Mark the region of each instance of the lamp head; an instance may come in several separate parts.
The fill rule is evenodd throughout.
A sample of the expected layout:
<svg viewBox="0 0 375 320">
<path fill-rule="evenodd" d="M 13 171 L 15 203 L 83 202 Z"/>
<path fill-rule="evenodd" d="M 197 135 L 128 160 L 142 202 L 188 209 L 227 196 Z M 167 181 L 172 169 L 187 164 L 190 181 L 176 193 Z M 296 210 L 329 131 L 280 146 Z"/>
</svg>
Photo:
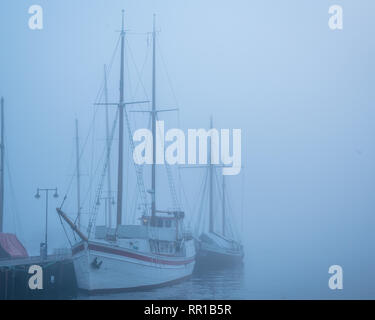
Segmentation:
<svg viewBox="0 0 375 320">
<path fill-rule="evenodd" d="M 34 197 L 37 199 L 41 198 L 40 197 L 39 189 L 38 187 L 37 192 Z"/>
</svg>

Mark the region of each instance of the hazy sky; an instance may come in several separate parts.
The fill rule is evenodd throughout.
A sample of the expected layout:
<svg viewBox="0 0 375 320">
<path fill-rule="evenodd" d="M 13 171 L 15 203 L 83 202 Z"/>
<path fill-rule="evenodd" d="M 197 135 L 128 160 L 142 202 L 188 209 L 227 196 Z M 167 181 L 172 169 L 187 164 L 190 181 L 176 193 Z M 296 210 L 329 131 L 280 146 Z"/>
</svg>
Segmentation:
<svg viewBox="0 0 375 320">
<path fill-rule="evenodd" d="M 28 28 L 28 9 L 34 0 L 2 0 L 0 4 L 0 95 L 5 96 L 6 118 L 6 151 L 13 184 L 13 192 L 7 177 L 5 229 L 10 232 L 16 232 L 31 253 L 36 254 L 44 235 L 44 196 L 38 201 L 33 198 L 37 187 L 59 187 L 60 200 L 51 200 L 50 221 L 51 248 L 68 245 L 53 208 L 60 203 L 74 172 L 74 118 L 79 118 L 82 144 L 88 134 L 95 110 L 93 103 L 102 84 L 104 64 L 109 64 L 117 41 L 121 20 L 121 9 L 125 8 L 125 25 L 129 29 L 127 58 L 129 69 L 126 94 L 128 99 L 144 98 L 143 88 L 137 86 L 137 70 L 145 66 L 142 78 L 146 92 L 150 96 L 150 48 L 145 32 L 151 31 L 153 13 L 157 14 L 159 44 L 158 63 L 158 106 L 163 107 L 180 107 L 180 115 L 166 115 L 172 128 L 180 124 L 183 129 L 207 127 L 211 113 L 216 128 L 241 128 L 243 133 L 243 171 L 239 177 L 228 178 L 235 209 L 238 228 L 243 230 L 246 254 L 247 284 L 254 297 L 341 298 L 375 298 L 375 232 L 375 163 L 374 56 L 375 4 L 372 0 L 353 1 L 243 0 L 226 1 L 214 0 L 103 1 L 93 0 L 37 1 L 44 8 L 44 30 L 34 32 Z M 84 198 L 88 200 L 87 192 L 91 173 L 95 172 L 91 159 L 97 159 L 104 145 L 104 111 L 96 112 L 95 131 L 90 137 L 82 161 Z M 338 293 L 328 290 L 328 266 L 339 263 L 344 269 L 344 290 Z M 328 28 L 328 7 L 338 3 L 344 7 L 344 30 L 334 32 Z M 118 58 L 109 77 L 109 100 L 118 101 Z M 195 192 L 202 175 L 198 172 L 184 178 L 192 203 L 198 201 Z M 74 211 L 75 197 L 73 187 L 66 202 L 69 210 Z M 239 212 L 242 192 L 244 201 L 244 222 L 241 229 Z M 134 192 L 131 184 L 127 190 Z"/>
</svg>

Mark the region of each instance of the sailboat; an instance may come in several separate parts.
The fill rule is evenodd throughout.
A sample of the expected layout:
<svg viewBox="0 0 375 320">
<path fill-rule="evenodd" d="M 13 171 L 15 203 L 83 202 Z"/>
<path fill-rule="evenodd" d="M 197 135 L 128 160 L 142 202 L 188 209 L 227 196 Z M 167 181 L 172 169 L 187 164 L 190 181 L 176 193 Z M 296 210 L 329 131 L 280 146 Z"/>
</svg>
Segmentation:
<svg viewBox="0 0 375 320">
<path fill-rule="evenodd" d="M 24 246 L 19 240 L 15 234 L 7 233 L 4 232 L 4 192 L 5 190 L 4 181 L 5 171 L 4 173 L 5 164 L 5 160 L 4 156 L 5 152 L 4 137 L 4 98 L 1 96 L 0 105 L 1 120 L 0 139 L 1 139 L 0 144 L 0 259 L 8 259 L 27 258 L 28 254 Z"/>
<path fill-rule="evenodd" d="M 209 197 L 208 208 L 209 217 L 208 230 L 204 231 L 199 234 L 196 242 L 197 250 L 197 257 L 196 259 L 197 269 L 204 268 L 215 268 L 228 266 L 242 263 L 244 255 L 243 245 L 239 241 L 234 239 L 234 234 L 230 235 L 227 231 L 228 227 L 229 216 L 226 211 L 226 202 L 227 196 L 226 191 L 225 176 L 223 175 L 221 188 L 222 192 L 221 225 L 222 229 L 219 233 L 215 228 L 215 223 L 218 219 L 217 214 L 215 217 L 214 206 L 214 191 L 215 165 L 211 163 L 211 150 L 212 146 L 210 143 L 209 156 L 210 162 L 207 167 L 208 172 L 207 176 L 209 181 L 208 199 Z M 203 192 L 202 197 L 202 202 L 207 202 L 206 196 Z M 210 126 L 213 127 L 211 118 Z"/>
<path fill-rule="evenodd" d="M 130 135 L 129 119 L 125 108 L 126 104 L 134 104 L 142 102 L 124 102 L 124 44 L 125 36 L 123 11 L 122 16 L 122 27 L 120 35 L 121 45 L 120 78 L 120 98 L 117 104 L 118 109 L 119 133 L 117 183 L 117 210 L 116 227 L 106 226 L 95 226 L 95 236 L 91 237 L 91 229 L 95 223 L 95 218 L 91 219 L 89 224 L 88 233 L 84 233 L 68 216 L 61 208 L 56 209 L 58 213 L 78 236 L 80 240 L 72 246 L 72 254 L 78 287 L 90 293 L 118 292 L 129 290 L 150 288 L 169 284 L 188 278 L 192 274 L 195 263 L 195 246 L 193 237 L 184 228 L 184 212 L 178 208 L 171 210 L 158 210 L 156 204 L 156 179 L 155 152 L 152 166 L 151 189 L 151 207 L 146 202 L 146 192 L 143 179 L 142 167 L 136 165 L 137 186 L 140 196 L 143 201 L 143 210 L 139 225 L 126 225 L 122 224 L 123 212 L 123 168 L 124 118 Z M 156 48 L 155 15 L 152 34 L 153 44 L 152 93 L 152 108 L 150 112 L 152 120 L 153 143 L 155 147 L 156 128 L 155 124 L 158 111 L 156 107 L 155 73 L 156 73 L 155 58 Z M 104 180 L 108 167 L 108 158 L 103 171 L 102 179 L 100 185 L 104 184 Z M 98 202 L 101 195 L 101 187 L 95 196 Z M 110 150 L 106 152 L 109 159 Z M 131 140 L 130 145 L 135 150 Z"/>
</svg>

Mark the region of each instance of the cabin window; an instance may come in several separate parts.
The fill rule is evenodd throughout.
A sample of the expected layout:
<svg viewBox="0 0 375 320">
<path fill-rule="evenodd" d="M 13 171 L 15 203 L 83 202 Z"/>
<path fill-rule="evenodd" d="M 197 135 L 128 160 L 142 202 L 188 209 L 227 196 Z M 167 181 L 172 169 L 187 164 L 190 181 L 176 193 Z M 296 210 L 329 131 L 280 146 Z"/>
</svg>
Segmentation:
<svg viewBox="0 0 375 320">
<path fill-rule="evenodd" d="M 181 250 L 181 243 L 176 243 L 175 245 L 175 249 L 178 254 Z"/>
<path fill-rule="evenodd" d="M 168 241 L 164 241 L 150 240 L 150 245 L 151 251 L 155 253 L 172 254 L 175 252 L 175 243 L 173 242 Z"/>
<path fill-rule="evenodd" d="M 171 226 L 171 220 L 166 220 L 165 222 L 165 226 L 168 228 L 172 227 Z"/>
<path fill-rule="evenodd" d="M 169 245 L 169 253 L 172 254 L 173 254 L 173 245 L 171 242 Z"/>
<path fill-rule="evenodd" d="M 152 252 L 156 252 L 156 248 L 155 243 L 153 240 L 150 240 L 150 244 L 151 250 Z"/>
<path fill-rule="evenodd" d="M 167 243 L 163 242 L 161 242 L 160 245 L 161 252 L 168 252 L 168 247 Z"/>
<path fill-rule="evenodd" d="M 163 223 L 162 219 L 159 219 L 157 225 L 159 227 L 163 227 Z"/>
</svg>

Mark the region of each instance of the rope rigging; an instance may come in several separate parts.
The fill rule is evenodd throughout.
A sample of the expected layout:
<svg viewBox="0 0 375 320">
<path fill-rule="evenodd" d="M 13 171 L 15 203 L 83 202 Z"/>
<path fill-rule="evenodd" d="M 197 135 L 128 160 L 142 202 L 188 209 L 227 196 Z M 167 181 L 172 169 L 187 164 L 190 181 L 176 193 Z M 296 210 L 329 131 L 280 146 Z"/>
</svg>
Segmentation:
<svg viewBox="0 0 375 320">
<path fill-rule="evenodd" d="M 93 121 L 90 126 L 79 155 L 79 160 L 81 160 L 85 151 L 90 137 L 93 133 L 95 126 L 95 122 Z M 62 202 L 60 206 L 61 209 L 63 205 L 65 200 L 69 193 L 73 184 L 74 178 L 77 173 L 75 168 L 73 172 L 74 172 L 69 182 Z M 114 51 L 112 55 L 108 70 L 109 75 L 110 74 L 114 61 L 115 56 L 119 46 L 120 41 L 120 37 L 119 37 L 116 44 Z M 95 99 L 94 102 L 98 102 L 101 101 L 103 95 L 104 87 L 104 80 L 103 80 L 97 94 Z M 97 112 L 98 112 L 99 108 L 95 108 L 94 111 L 94 118 Z M 82 204 L 85 202 L 83 200 Z"/>
<path fill-rule="evenodd" d="M 111 130 L 109 141 L 109 151 L 105 150 L 99 158 L 98 165 L 94 167 L 94 160 L 96 156 L 94 152 L 95 143 L 94 139 L 95 133 L 95 125 L 97 114 L 99 108 L 94 108 L 93 117 L 90 127 L 79 154 L 78 159 L 81 160 L 89 144 L 90 138 L 92 136 L 91 145 L 91 153 L 90 176 L 88 185 L 88 189 L 83 198 L 82 205 L 84 207 L 88 200 L 91 208 L 87 229 L 88 238 L 91 235 L 93 226 L 95 225 L 99 210 L 99 203 L 103 190 L 105 178 L 107 174 L 107 169 L 110 159 L 110 154 L 112 146 L 119 115 L 118 108 Z M 138 203 L 145 215 L 150 215 L 150 209 L 148 205 L 146 189 L 144 179 L 144 165 L 139 165 L 133 160 L 136 176 L 137 190 L 133 204 L 136 209 Z M 147 91 L 142 80 L 143 74 L 149 57 L 150 49 L 146 50 L 145 57 L 140 71 L 135 61 L 133 53 L 127 38 L 125 40 L 126 49 L 129 54 L 130 60 L 134 66 L 138 80 L 133 92 L 131 85 L 130 74 L 127 72 L 129 92 L 129 96 L 133 98 L 141 88 L 143 92 L 144 96 L 148 99 Z M 172 200 L 173 210 L 180 211 L 181 207 L 180 197 L 178 196 L 171 166 L 169 164 L 165 164 L 168 180 L 168 184 Z M 134 155 L 134 151 L 135 147 L 132 134 L 132 130 L 127 105 L 124 109 L 125 130 L 129 139 L 129 154 Z M 74 173 L 69 182 L 60 207 L 62 208 L 72 187 L 77 169 L 75 169 Z M 115 57 L 118 51 L 121 37 L 118 38 L 108 69 L 108 76 L 111 72 Z M 177 102 L 176 96 L 172 86 L 171 81 L 163 56 L 161 55 L 162 62 L 167 76 L 169 86 L 172 92 L 174 100 Z M 104 79 L 93 102 L 97 103 L 102 101 L 104 93 Z M 95 192 L 93 194 L 93 184 L 95 183 L 97 174 L 99 174 L 99 182 Z M 128 59 L 126 59 L 126 67 L 129 69 Z M 178 121 L 180 121 L 179 116 L 178 112 Z M 134 209 L 134 215 L 136 210 Z"/>
<path fill-rule="evenodd" d="M 90 217 L 87 233 L 89 238 L 91 233 L 92 227 L 95 223 L 99 206 L 101 196 L 108 165 L 110 158 L 110 154 L 114 136 L 119 114 L 118 109 L 117 110 L 114 122 L 112 127 L 110 136 L 108 149 L 104 150 L 106 155 L 105 161 L 100 179 L 99 185 L 97 189 L 95 197 L 94 206 L 92 210 L 91 219 Z"/>
</svg>

